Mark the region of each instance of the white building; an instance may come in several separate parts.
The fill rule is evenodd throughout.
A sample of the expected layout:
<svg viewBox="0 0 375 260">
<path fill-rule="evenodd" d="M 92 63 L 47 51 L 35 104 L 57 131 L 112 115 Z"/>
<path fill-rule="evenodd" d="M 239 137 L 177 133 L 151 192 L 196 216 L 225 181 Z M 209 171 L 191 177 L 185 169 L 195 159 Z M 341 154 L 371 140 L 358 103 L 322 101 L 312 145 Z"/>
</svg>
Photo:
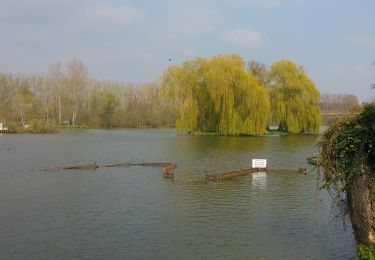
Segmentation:
<svg viewBox="0 0 375 260">
<path fill-rule="evenodd" d="M 3 124 L 4 123 L 0 122 L 0 133 L 7 133 L 8 131 L 8 126 Z"/>
</svg>

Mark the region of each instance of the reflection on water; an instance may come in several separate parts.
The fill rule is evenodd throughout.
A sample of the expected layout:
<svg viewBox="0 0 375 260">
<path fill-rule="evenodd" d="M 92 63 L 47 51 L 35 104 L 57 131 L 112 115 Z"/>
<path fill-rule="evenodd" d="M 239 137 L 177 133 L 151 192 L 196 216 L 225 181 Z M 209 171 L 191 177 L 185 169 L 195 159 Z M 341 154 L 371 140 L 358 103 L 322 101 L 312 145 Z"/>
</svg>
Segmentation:
<svg viewBox="0 0 375 260">
<path fill-rule="evenodd" d="M 269 166 L 292 167 L 308 167 L 305 157 L 310 156 L 319 137 L 315 135 L 272 137 L 251 137 L 177 136 L 173 130 L 87 130 L 83 131 L 69 131 L 54 135 L 1 135 L 0 141 L 0 259 L 164 259 L 325 259 L 342 259 L 353 258 L 355 249 L 350 223 L 345 231 L 340 220 L 332 220 L 330 197 L 322 191 L 319 198 L 315 198 L 316 176 L 291 173 L 256 173 L 221 182 L 208 182 L 203 177 L 205 172 L 212 173 L 251 167 L 252 158 L 266 158 Z M 144 167 L 118 168 L 101 168 L 96 170 L 68 171 L 47 173 L 36 171 L 42 167 L 95 160 L 100 165 L 125 162 L 174 162 L 179 165 L 173 182 L 163 179 L 161 169 Z"/>
<path fill-rule="evenodd" d="M 253 187 L 258 188 L 265 188 L 267 184 L 267 176 L 266 172 L 256 172 L 252 174 L 252 181 Z"/>
</svg>

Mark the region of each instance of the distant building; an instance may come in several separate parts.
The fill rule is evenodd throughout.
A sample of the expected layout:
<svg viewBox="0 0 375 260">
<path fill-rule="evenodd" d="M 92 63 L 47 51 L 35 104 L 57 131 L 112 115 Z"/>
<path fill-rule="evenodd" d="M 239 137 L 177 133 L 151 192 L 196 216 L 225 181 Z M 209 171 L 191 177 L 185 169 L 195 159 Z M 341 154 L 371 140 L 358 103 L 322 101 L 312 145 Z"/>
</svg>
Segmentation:
<svg viewBox="0 0 375 260">
<path fill-rule="evenodd" d="M 1 122 L 0 123 L 0 133 L 7 133 L 8 131 L 8 126 L 4 124 Z"/>
</svg>

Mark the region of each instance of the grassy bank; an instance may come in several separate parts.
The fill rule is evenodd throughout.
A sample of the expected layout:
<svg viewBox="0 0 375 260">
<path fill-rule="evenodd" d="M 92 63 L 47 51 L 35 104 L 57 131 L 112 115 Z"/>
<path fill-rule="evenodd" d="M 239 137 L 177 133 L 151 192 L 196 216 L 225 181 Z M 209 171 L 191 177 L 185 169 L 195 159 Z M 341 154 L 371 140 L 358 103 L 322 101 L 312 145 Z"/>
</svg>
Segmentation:
<svg viewBox="0 0 375 260">
<path fill-rule="evenodd" d="M 362 245 L 358 245 L 357 248 L 357 255 L 356 259 L 361 260 L 375 260 L 375 244 L 368 246 Z"/>
</svg>

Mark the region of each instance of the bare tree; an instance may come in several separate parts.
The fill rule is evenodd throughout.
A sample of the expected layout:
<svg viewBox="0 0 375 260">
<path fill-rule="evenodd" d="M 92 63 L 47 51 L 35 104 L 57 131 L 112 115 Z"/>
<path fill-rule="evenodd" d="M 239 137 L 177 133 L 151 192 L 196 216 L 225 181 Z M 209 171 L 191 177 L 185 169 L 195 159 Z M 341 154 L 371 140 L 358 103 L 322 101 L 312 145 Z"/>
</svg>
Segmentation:
<svg viewBox="0 0 375 260">
<path fill-rule="evenodd" d="M 255 60 L 251 60 L 248 64 L 248 71 L 254 75 L 259 81 L 262 85 L 266 86 L 268 82 L 269 78 L 268 76 L 269 72 L 267 67 L 266 65 Z"/>
<path fill-rule="evenodd" d="M 64 87 L 65 79 L 65 74 L 63 70 L 62 62 L 61 61 L 57 61 L 57 62 L 51 65 L 49 69 L 49 77 L 52 84 L 53 91 L 55 95 L 56 98 L 57 96 L 58 108 L 58 121 L 60 125 L 62 122 L 62 104 L 61 99 Z"/>
<path fill-rule="evenodd" d="M 69 95 L 71 104 L 71 120 L 73 125 L 75 126 L 80 106 L 83 96 L 84 90 L 88 82 L 88 68 L 84 65 L 82 61 L 77 60 L 73 60 L 68 63 L 67 68 L 67 86 L 69 91 Z"/>
</svg>

